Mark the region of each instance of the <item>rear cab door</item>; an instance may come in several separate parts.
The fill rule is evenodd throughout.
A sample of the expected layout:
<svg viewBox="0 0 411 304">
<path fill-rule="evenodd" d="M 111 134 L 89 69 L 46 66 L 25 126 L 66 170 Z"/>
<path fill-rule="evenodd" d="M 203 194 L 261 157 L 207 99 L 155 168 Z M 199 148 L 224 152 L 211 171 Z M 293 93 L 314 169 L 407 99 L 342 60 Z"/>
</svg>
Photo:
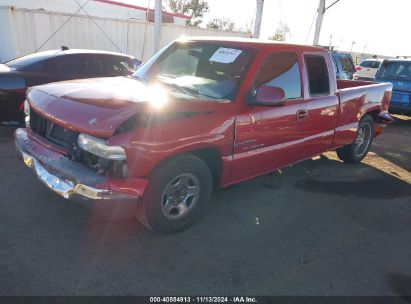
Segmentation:
<svg viewBox="0 0 411 304">
<path fill-rule="evenodd" d="M 308 158 L 322 153 L 329 149 L 333 139 L 338 117 L 339 100 L 336 94 L 336 78 L 332 59 L 327 52 L 318 51 L 320 52 L 304 52 L 303 55 L 305 83 L 306 83 L 304 95 L 305 97 L 305 107 L 308 113 L 304 126 L 304 138 L 305 144 L 302 154 L 302 158 Z"/>
</svg>

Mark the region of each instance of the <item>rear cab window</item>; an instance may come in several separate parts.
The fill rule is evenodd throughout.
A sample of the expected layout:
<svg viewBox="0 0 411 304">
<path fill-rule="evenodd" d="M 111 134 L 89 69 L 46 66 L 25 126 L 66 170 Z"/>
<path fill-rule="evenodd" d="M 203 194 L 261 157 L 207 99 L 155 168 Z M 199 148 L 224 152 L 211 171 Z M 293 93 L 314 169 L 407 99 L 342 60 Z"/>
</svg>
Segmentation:
<svg viewBox="0 0 411 304">
<path fill-rule="evenodd" d="M 330 81 L 327 64 L 325 57 L 320 54 L 308 54 L 304 55 L 304 59 L 308 78 L 310 96 L 321 96 L 330 94 Z"/>
<path fill-rule="evenodd" d="M 286 100 L 302 98 L 302 90 L 300 66 L 297 54 L 292 52 L 276 52 L 268 55 L 257 74 L 254 84 L 250 93 L 250 98 L 255 98 L 258 89 L 264 86 L 273 87 L 283 91 L 284 100 Z"/>
<path fill-rule="evenodd" d="M 368 60 L 366 60 L 360 63 L 361 68 L 362 67 L 369 68 L 379 68 L 380 64 L 380 61 Z"/>
</svg>

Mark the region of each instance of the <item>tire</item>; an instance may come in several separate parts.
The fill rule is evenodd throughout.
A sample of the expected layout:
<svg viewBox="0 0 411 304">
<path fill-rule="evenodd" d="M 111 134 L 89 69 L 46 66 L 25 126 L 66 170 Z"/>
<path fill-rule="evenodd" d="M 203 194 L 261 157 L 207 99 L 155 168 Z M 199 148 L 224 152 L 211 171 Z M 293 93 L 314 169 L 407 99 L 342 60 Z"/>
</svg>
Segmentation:
<svg viewBox="0 0 411 304">
<path fill-rule="evenodd" d="M 176 157 L 170 160 L 156 168 L 151 175 L 149 184 L 143 196 L 138 204 L 137 213 L 138 220 L 148 229 L 154 232 L 161 233 L 167 233 L 176 232 L 187 228 L 195 222 L 204 212 L 208 204 L 212 190 L 212 176 L 208 167 L 204 161 L 197 157 L 188 154 Z"/>
<path fill-rule="evenodd" d="M 337 154 L 339 159 L 347 163 L 359 163 L 364 159 L 368 152 L 372 144 L 374 136 L 374 121 L 372 117 L 367 115 L 360 120 L 357 132 L 356 139 L 350 144 L 337 149 Z"/>
</svg>

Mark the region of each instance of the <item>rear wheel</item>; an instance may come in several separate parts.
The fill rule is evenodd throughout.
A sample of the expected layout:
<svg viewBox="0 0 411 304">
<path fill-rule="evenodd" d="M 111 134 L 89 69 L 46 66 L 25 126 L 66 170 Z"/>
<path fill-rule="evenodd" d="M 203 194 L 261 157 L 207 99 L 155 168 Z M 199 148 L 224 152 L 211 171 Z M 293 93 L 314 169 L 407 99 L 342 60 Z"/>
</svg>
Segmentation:
<svg viewBox="0 0 411 304">
<path fill-rule="evenodd" d="M 147 228 L 153 231 L 162 233 L 173 232 L 184 229 L 191 225 L 204 211 L 208 203 L 212 189 L 212 177 L 209 169 L 203 160 L 192 155 L 184 155 L 173 159 L 155 169 L 150 177 L 150 183 L 138 205 L 137 216 L 140 222 Z"/>
<path fill-rule="evenodd" d="M 337 154 L 340 159 L 345 162 L 350 163 L 360 163 L 367 154 L 371 146 L 374 135 L 373 130 L 374 130 L 373 126 L 374 122 L 372 117 L 366 114 L 361 120 L 358 127 L 356 138 L 351 144 L 337 149 Z"/>
</svg>

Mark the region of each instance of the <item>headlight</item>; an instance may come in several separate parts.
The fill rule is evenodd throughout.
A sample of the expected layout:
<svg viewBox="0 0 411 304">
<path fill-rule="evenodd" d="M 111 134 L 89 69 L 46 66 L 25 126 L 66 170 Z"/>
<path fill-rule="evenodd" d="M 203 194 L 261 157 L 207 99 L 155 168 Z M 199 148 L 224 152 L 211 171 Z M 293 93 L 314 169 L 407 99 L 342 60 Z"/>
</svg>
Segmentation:
<svg viewBox="0 0 411 304">
<path fill-rule="evenodd" d="M 105 141 L 85 134 L 80 134 L 78 138 L 78 146 L 82 149 L 100 157 L 112 160 L 126 160 L 126 155 L 123 147 L 119 146 L 108 146 Z"/>
<path fill-rule="evenodd" d="M 30 116 L 30 108 L 29 104 L 27 100 L 25 100 L 24 103 L 24 112 L 26 116 Z"/>
</svg>

